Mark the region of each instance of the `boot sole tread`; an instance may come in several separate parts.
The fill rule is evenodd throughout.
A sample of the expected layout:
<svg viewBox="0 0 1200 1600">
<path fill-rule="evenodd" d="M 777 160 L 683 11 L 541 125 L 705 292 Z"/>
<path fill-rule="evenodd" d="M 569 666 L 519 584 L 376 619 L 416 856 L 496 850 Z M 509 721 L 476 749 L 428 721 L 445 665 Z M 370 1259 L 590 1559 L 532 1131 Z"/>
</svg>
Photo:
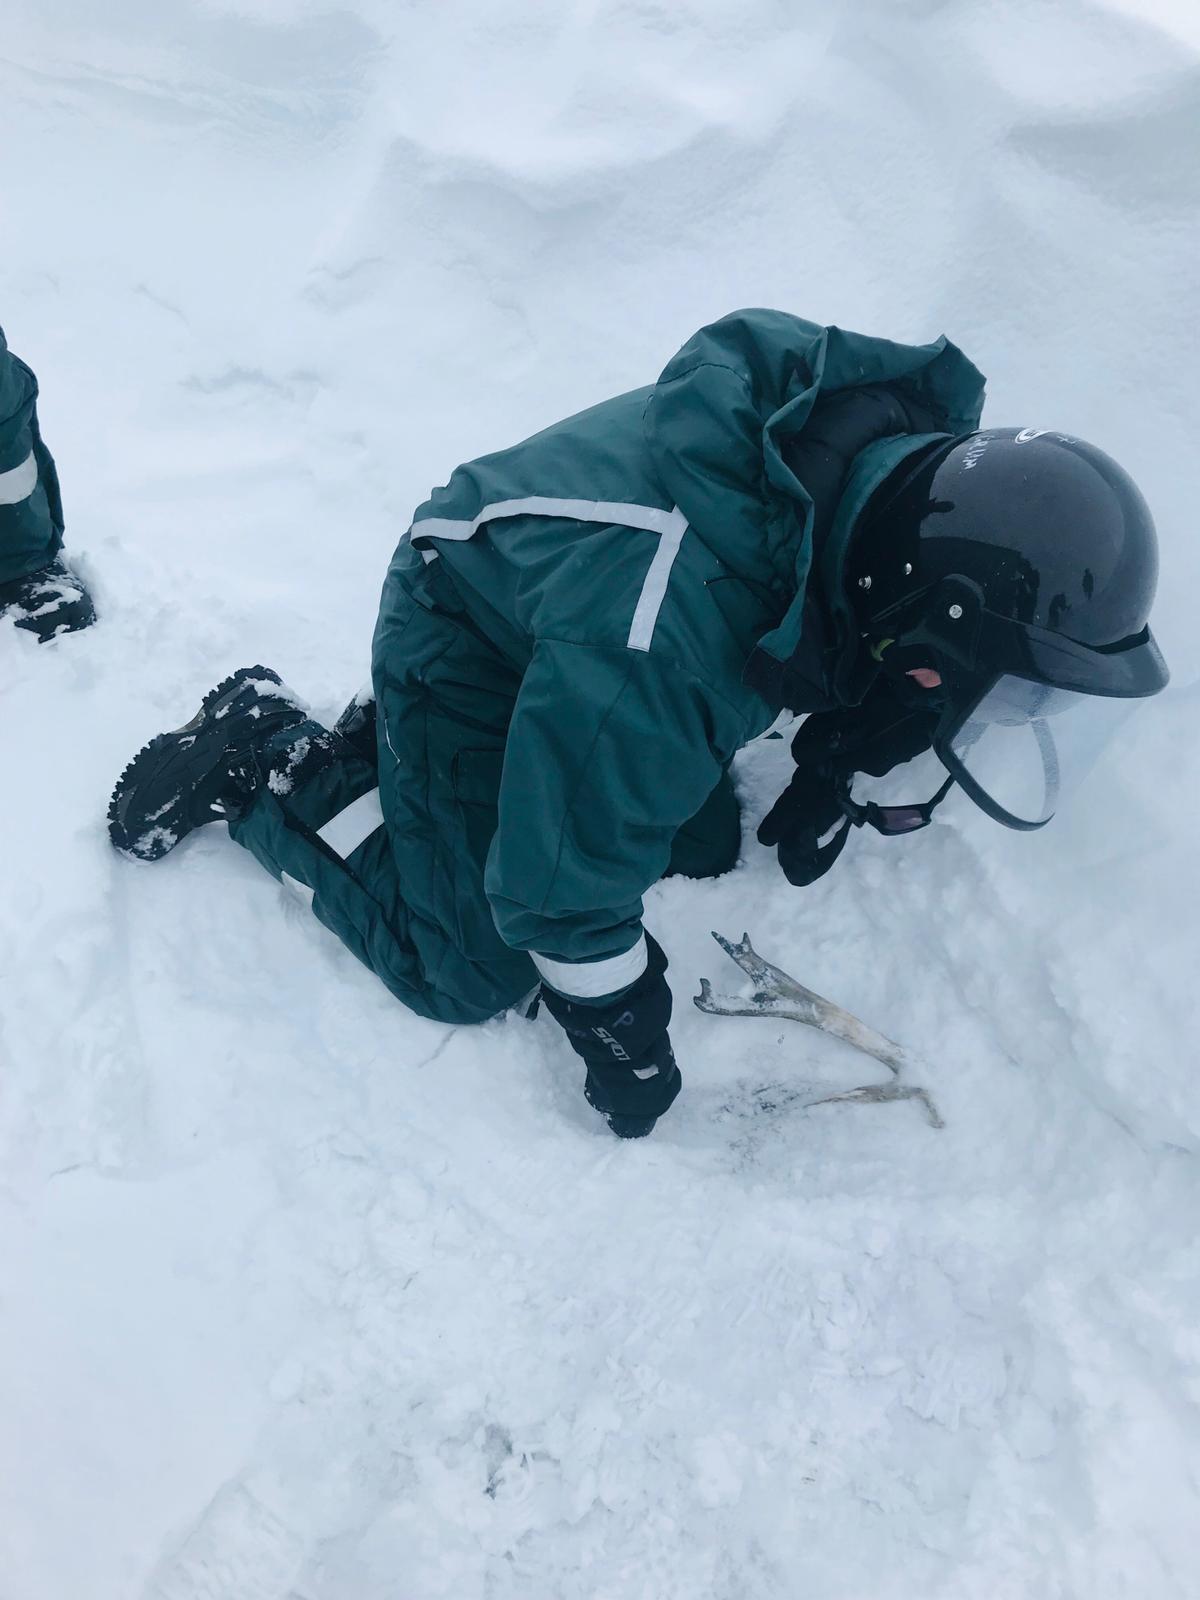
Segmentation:
<svg viewBox="0 0 1200 1600">
<path fill-rule="evenodd" d="M 177 745 L 181 730 L 177 729 L 154 736 L 129 761 L 118 778 L 108 804 L 107 818 L 111 843 L 122 854 L 136 861 L 151 861 L 161 859 L 194 828 L 195 823 L 177 830 L 168 827 L 143 829 L 132 839 L 119 815 L 120 804 L 127 790 L 146 769 L 146 759 Z M 251 680 L 260 677 L 282 686 L 282 681 L 274 671 L 260 664 L 239 669 L 221 681 L 204 695 L 197 717 L 193 718 L 197 735 L 209 719 L 208 715 L 219 700 Z M 169 800 L 159 814 L 164 816 L 173 803 Z"/>
</svg>

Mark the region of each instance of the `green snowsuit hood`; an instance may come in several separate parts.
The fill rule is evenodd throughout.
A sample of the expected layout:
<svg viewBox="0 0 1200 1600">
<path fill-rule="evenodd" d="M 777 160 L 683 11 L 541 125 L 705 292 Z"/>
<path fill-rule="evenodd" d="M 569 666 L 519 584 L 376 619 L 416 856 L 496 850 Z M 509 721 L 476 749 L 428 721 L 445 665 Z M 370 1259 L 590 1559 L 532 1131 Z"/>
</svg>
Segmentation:
<svg viewBox="0 0 1200 1600">
<path fill-rule="evenodd" d="M 939 434 L 963 434 L 979 426 L 985 381 L 971 362 L 944 337 L 923 346 L 907 346 L 809 322 L 778 311 L 758 310 L 733 314 L 695 334 L 668 365 L 648 398 L 645 414 L 646 435 L 663 481 L 699 536 L 734 572 L 767 586 L 787 605 L 779 624 L 757 643 L 778 660 L 787 660 L 800 642 L 803 606 L 813 560 L 811 495 L 784 460 L 787 441 L 801 435 L 818 399 L 837 391 L 881 383 L 913 398 L 934 416 Z M 865 451 L 833 536 L 828 564 L 819 576 L 832 609 L 841 613 L 844 597 L 836 581 L 857 510 L 904 456 L 927 441 L 909 435 Z"/>
</svg>

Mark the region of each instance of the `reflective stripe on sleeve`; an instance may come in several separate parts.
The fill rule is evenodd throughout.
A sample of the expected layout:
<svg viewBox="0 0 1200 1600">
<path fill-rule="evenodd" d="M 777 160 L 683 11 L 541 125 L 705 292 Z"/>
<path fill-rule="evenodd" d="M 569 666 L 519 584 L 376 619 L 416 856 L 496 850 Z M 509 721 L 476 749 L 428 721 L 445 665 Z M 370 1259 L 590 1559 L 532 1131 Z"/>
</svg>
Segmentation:
<svg viewBox="0 0 1200 1600">
<path fill-rule="evenodd" d="M 629 503 L 563 499 L 535 496 L 493 503 L 483 508 L 474 518 L 461 520 L 431 517 L 413 523 L 409 536 L 427 564 L 436 558 L 437 550 L 416 542 L 432 539 L 462 542 L 469 541 L 480 528 L 491 521 L 520 516 L 540 516 L 626 527 L 659 534 L 659 544 L 649 567 L 632 619 L 626 647 L 643 652 L 649 651 L 672 569 L 688 525 L 678 506 L 668 510 Z"/>
<path fill-rule="evenodd" d="M 425 518 L 413 523 L 412 530 L 413 541 L 427 537 L 460 542 L 471 539 L 480 527 L 491 521 L 528 515 L 623 526 L 664 534 L 672 530 L 682 515 L 677 508 L 670 510 L 629 503 L 533 496 L 493 503 L 485 507 L 471 520 Z"/>
<path fill-rule="evenodd" d="M 32 451 L 17 467 L 5 472 L 0 472 L 0 506 L 17 504 L 29 497 L 37 486 L 38 478 L 38 466 Z"/>
<path fill-rule="evenodd" d="M 344 861 L 384 823 L 378 788 L 374 788 L 337 813 L 317 830 L 318 836 Z"/>
<path fill-rule="evenodd" d="M 615 993 L 631 984 L 646 970 L 648 959 L 646 940 L 644 933 L 631 949 L 619 955 L 596 962 L 571 963 L 558 961 L 530 951 L 535 967 L 550 986 L 567 997 L 596 998 Z"/>
<path fill-rule="evenodd" d="M 656 623 L 665 595 L 671 571 L 687 528 L 687 522 L 682 513 L 676 509 L 672 526 L 663 532 L 645 580 L 632 621 L 627 643 L 628 648 L 645 652 L 650 649 Z"/>
</svg>

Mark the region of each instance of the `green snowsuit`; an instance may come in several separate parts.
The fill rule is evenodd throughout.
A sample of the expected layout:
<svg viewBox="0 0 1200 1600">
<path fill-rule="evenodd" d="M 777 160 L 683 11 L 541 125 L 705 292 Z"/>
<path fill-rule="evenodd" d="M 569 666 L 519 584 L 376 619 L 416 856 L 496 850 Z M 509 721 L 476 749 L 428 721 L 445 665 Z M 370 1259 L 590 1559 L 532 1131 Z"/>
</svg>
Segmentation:
<svg viewBox="0 0 1200 1600">
<path fill-rule="evenodd" d="M 811 665 L 822 704 L 856 704 L 869 680 L 841 582 L 841 560 L 852 524 L 873 491 L 912 450 L 977 426 L 984 385 L 975 367 L 947 340 L 913 348 L 815 325 L 776 311 L 743 311 L 699 331 L 670 363 L 657 384 L 607 401 L 510 449 L 465 465 L 417 511 L 386 576 L 373 650 L 379 760 L 340 759 L 288 790 L 287 750 L 272 752 L 277 774 L 233 832 L 274 871 L 313 893 L 313 910 L 415 1011 L 449 1021 L 481 1020 L 515 1003 L 540 980 L 585 999 L 619 992 L 643 970 L 642 894 L 673 866 L 690 871 L 724 870 L 737 855 L 736 809 L 726 775 L 735 752 L 770 726 L 780 706 L 744 676 L 752 653 L 769 664 L 794 658 L 819 618 L 824 633 Z M 876 438 L 857 454 L 835 497 L 836 514 L 815 551 L 813 499 L 788 462 L 819 397 L 865 385 L 887 385 L 917 402 L 939 431 Z"/>
<path fill-rule="evenodd" d="M 46 566 L 61 548 L 63 520 L 57 475 L 52 457 L 41 441 L 36 414 L 38 387 L 33 372 L 10 352 L 0 329 L 0 585 L 25 576 Z"/>
</svg>

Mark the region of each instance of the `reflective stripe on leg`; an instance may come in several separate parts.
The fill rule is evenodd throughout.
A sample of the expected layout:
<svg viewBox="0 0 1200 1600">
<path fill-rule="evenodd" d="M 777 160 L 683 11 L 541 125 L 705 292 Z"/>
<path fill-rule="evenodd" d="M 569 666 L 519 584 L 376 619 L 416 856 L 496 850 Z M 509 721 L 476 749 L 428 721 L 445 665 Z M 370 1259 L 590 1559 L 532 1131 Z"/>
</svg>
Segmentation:
<svg viewBox="0 0 1200 1600">
<path fill-rule="evenodd" d="M 317 830 L 318 837 L 344 861 L 384 823 L 378 786 L 361 796 L 331 818 Z"/>
<path fill-rule="evenodd" d="M 284 886 L 294 893 L 299 899 L 311 909 L 315 894 L 314 889 L 285 871 L 281 871 L 281 880 Z"/>
<path fill-rule="evenodd" d="M 648 962 L 647 942 L 643 933 L 631 949 L 619 955 L 598 961 L 573 963 L 556 960 L 535 952 L 530 952 L 535 967 L 550 986 L 566 997 L 595 999 L 619 992 L 637 980 L 646 969 Z"/>
</svg>

